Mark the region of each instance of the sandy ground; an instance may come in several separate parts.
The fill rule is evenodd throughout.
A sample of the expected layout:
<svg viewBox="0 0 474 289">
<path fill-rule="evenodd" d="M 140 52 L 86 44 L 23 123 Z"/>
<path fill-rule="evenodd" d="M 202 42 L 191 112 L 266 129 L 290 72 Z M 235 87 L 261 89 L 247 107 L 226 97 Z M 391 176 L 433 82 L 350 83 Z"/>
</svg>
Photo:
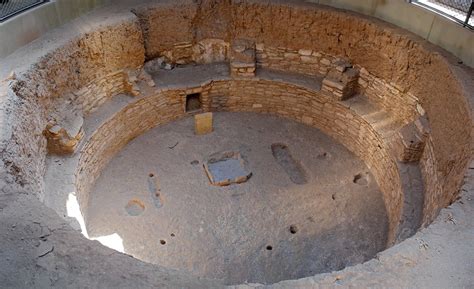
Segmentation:
<svg viewBox="0 0 474 289">
<path fill-rule="evenodd" d="M 338 270 L 370 259 L 386 245 L 387 221 L 382 195 L 364 163 L 339 144 L 316 129 L 277 117 L 246 113 L 216 113 L 214 117 L 215 131 L 205 136 L 195 136 L 193 118 L 189 117 L 154 129 L 132 141 L 111 161 L 100 177 L 91 193 L 87 222 L 89 235 L 95 237 L 117 234 L 122 238 L 125 252 L 144 261 L 189 272 L 194 275 L 222 279 L 229 285 L 247 282 L 270 283 Z M 234 151 L 240 153 L 252 175 L 247 182 L 223 187 L 211 186 L 202 165 L 209 156 L 222 151 Z M 286 145 L 286 149 L 275 151 L 274 143 Z"/>
</svg>

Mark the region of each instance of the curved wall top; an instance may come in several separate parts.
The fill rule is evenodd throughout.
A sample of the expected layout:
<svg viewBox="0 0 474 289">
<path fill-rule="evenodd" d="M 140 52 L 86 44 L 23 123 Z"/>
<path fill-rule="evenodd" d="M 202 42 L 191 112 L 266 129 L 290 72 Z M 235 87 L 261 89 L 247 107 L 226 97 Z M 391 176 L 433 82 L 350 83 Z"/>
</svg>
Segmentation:
<svg viewBox="0 0 474 289">
<path fill-rule="evenodd" d="M 400 112 L 399 107 L 406 107 L 408 94 L 416 96 L 430 123 L 432 133 L 423 163 L 426 179 L 425 224 L 430 223 L 441 208 L 447 206 L 458 194 L 472 150 L 472 112 L 466 100 L 474 99 L 472 70 L 456 63 L 457 60 L 442 50 L 410 33 L 378 20 L 331 8 L 298 1 L 219 1 L 169 0 L 152 2 L 149 6 L 106 7 L 51 32 L 17 51 L 0 63 L 0 150 L 4 169 L 0 171 L 2 190 L 11 194 L 36 192 L 39 197 L 44 190 L 43 178 L 45 169 L 46 141 L 42 134 L 50 114 L 64 102 L 75 102 L 84 109 L 86 103 L 97 103 L 95 99 L 75 97 L 85 87 L 106 87 L 100 81 L 125 70 L 141 67 L 146 60 L 205 39 L 229 40 L 240 38 L 251 38 L 261 45 L 298 51 L 309 49 L 348 59 L 404 93 L 394 112 Z M 392 102 L 391 96 L 380 95 L 381 101 Z M 91 97 L 100 95 L 93 90 Z"/>
<path fill-rule="evenodd" d="M 426 171 L 432 172 L 426 179 L 428 194 L 425 203 L 425 222 L 429 223 L 437 215 L 437 211 L 448 204 L 456 197 L 470 155 L 472 134 L 471 112 L 465 99 L 472 99 L 472 80 L 465 81 L 472 73 L 452 73 L 470 69 L 456 63 L 455 59 L 444 51 L 403 30 L 378 20 L 331 8 L 301 1 L 203 1 L 199 3 L 188 1 L 151 1 L 145 5 L 113 5 L 99 10 L 47 34 L 42 39 L 24 47 L 5 59 L 0 66 L 0 77 L 5 78 L 9 72 L 14 71 L 16 75 L 5 89 L 5 105 L 12 107 L 4 112 L 5 123 L 11 124 L 5 130 L 5 162 L 23 190 L 42 191 L 41 177 L 44 173 L 45 140 L 42 135 L 46 120 L 52 109 L 76 91 L 105 76 L 127 68 L 134 68 L 143 65 L 144 60 L 156 57 L 169 50 L 175 50 L 204 39 L 221 39 L 225 41 L 241 38 L 253 39 L 262 45 L 274 47 L 285 47 L 293 50 L 310 49 L 350 60 L 404 93 L 414 95 L 430 121 L 432 142 L 427 153 Z M 393 97 L 381 97 L 390 109 Z M 409 104 L 393 107 L 394 113 L 401 114 L 400 108 Z M 404 104 L 411 98 L 407 96 L 401 99 Z"/>
</svg>

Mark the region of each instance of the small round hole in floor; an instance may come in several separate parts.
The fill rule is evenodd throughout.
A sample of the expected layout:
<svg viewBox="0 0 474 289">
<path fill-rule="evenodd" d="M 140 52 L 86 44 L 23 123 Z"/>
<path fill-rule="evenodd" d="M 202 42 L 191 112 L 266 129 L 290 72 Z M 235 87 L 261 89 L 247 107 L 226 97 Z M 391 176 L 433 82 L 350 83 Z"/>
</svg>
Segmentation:
<svg viewBox="0 0 474 289">
<path fill-rule="evenodd" d="M 296 225 L 291 225 L 289 229 L 290 233 L 292 234 L 296 234 L 298 231 L 298 229 Z"/>
<path fill-rule="evenodd" d="M 149 177 L 154 177 L 154 175 L 155 174 L 151 173 L 150 172 Z"/>
<path fill-rule="evenodd" d="M 167 244 L 166 243 L 166 241 L 162 239 L 161 241 L 160 239 L 160 244 L 163 245 Z"/>
<path fill-rule="evenodd" d="M 320 159 L 324 159 L 328 157 L 328 153 L 327 152 L 323 152 L 323 153 L 318 154 L 317 158 Z"/>
<path fill-rule="evenodd" d="M 369 185 L 368 184 L 368 180 L 366 175 L 364 174 L 358 174 L 354 176 L 353 183 L 363 186 Z"/>
<path fill-rule="evenodd" d="M 194 119 L 190 117 L 164 127 L 157 127 L 158 131 L 147 136 L 126 151 L 120 152 L 121 156 L 128 155 L 126 163 L 124 157 L 117 158 L 101 183 L 96 184 L 95 198 L 90 201 L 92 215 L 97 218 L 90 228 L 96 235 L 106 235 L 111 224 L 120 228 L 122 222 L 101 214 L 102 202 L 115 199 L 118 190 L 129 195 L 119 203 L 121 215 L 129 220 L 127 230 L 121 230 L 121 236 L 127 254 L 149 262 L 187 271 L 193 271 L 201 276 L 223 279 L 231 283 L 248 280 L 257 281 L 265 272 L 265 282 L 276 282 L 280 280 L 306 276 L 309 269 L 315 272 L 327 272 L 341 268 L 353 260 L 366 260 L 362 252 L 353 255 L 340 246 L 344 242 L 366 243 L 359 235 L 365 233 L 370 242 L 367 256 L 384 248 L 386 227 L 385 209 L 382 193 L 377 189 L 377 184 L 362 161 L 352 158 L 350 152 L 336 143 L 330 146 L 316 129 L 302 126 L 301 131 L 283 119 L 267 116 L 268 122 L 260 121 L 261 115 L 239 114 L 216 113 L 214 136 L 210 139 L 198 137 L 191 133 Z M 212 186 L 204 166 L 206 164 L 219 173 L 222 166 L 227 169 L 227 163 L 214 162 L 226 157 L 240 166 L 232 167 L 256 170 L 259 178 L 240 185 L 234 184 L 229 187 Z M 375 216 L 366 225 L 365 214 L 354 216 L 350 221 L 344 213 L 350 204 L 362 198 L 364 202 L 357 202 L 356 206 L 370 207 Z M 127 215 L 123 207 L 130 199 L 142 199 L 148 211 L 137 217 Z M 254 218 L 262 214 L 262 197 L 271 196 L 279 199 L 271 209 L 279 214 L 279 218 Z M 236 268 L 232 263 L 209 262 L 207 256 L 216 255 L 236 260 L 249 269 L 233 275 Z M 234 134 L 242 130 L 241 124 L 265 125 L 263 134 L 243 129 L 243 136 Z M 247 256 L 248 244 L 235 242 L 236 238 L 250 239 L 253 244 L 261 244 L 261 248 Z M 337 224 L 355 224 L 360 221 L 367 230 L 362 232 L 353 226 L 344 225 L 340 234 L 330 229 Z M 352 182 L 356 173 L 368 177 L 368 186 L 360 186 Z M 179 139 L 183 154 L 175 150 L 176 155 L 171 157 L 168 144 L 175 144 Z M 253 137 L 235 143 L 237 137 L 243 138 L 246 133 L 251 133 Z M 222 227 L 222 211 L 227 215 L 238 217 L 226 218 Z M 230 251 L 221 244 L 232 244 L 236 248 Z M 344 171 L 337 177 L 332 174 L 343 167 Z M 331 218 L 327 218 L 326 210 L 335 211 Z M 334 253 L 321 256 L 320 251 L 330 251 Z M 146 152 L 141 157 L 137 159 L 137 151 Z M 273 146 L 275 135 L 281 142 Z M 322 144 L 331 147 L 331 151 L 321 148 Z M 326 157 L 313 162 L 319 154 Z M 174 227 L 178 230 L 189 234 L 175 233 Z M 336 236 L 341 242 L 334 242 L 332 236 Z M 294 184 L 303 179 L 307 181 L 303 184 Z M 178 132 L 183 133 L 182 138 L 177 138 Z M 285 268 L 291 268 L 291 272 L 286 274 Z M 332 194 L 336 194 L 336 201 L 331 198 Z M 304 175 L 294 175 L 295 170 Z M 275 268 L 266 267 L 270 262 Z M 221 207 L 228 202 L 230 206 Z M 311 261 L 309 268 L 304 267 Z M 134 166 L 138 161 L 141 166 Z"/>
</svg>

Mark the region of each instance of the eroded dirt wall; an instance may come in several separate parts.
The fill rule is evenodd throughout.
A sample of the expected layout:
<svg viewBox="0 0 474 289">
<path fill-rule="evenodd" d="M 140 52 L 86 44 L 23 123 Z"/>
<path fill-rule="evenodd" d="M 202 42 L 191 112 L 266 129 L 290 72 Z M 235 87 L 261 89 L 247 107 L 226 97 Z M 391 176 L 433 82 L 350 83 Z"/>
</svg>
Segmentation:
<svg viewBox="0 0 474 289">
<path fill-rule="evenodd" d="M 14 71 L 8 82 L 3 83 L 4 98 L 11 109 L 4 111 L 9 129 L 10 135 L 5 138 L 2 155 L 8 172 L 15 181 L 10 183 L 9 191 L 17 191 L 34 192 L 41 200 L 43 196 L 43 188 L 42 179 L 44 172 L 44 162 L 46 154 L 46 143 L 43 133 L 50 114 L 61 104 L 69 102 L 71 107 L 81 110 L 83 105 L 89 101 L 74 93 L 80 88 L 100 81 L 112 72 L 128 67 L 135 68 L 142 65 L 144 60 L 144 51 L 141 31 L 137 19 L 133 17 L 117 18 L 112 24 L 104 25 L 84 34 L 71 37 L 70 33 L 75 29 L 74 25 L 51 36 L 52 40 L 56 37 L 73 38 L 64 45 L 52 50 L 37 58 L 32 64 L 25 68 L 20 68 Z M 102 90 L 113 89 L 105 85 Z M 95 98 L 97 95 L 89 95 Z"/>
</svg>

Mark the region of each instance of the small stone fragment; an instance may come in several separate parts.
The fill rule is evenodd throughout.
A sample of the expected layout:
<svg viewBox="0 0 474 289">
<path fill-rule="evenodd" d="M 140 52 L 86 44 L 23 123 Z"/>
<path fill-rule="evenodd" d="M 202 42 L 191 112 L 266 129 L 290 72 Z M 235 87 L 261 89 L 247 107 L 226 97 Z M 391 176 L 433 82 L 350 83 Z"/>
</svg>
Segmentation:
<svg viewBox="0 0 474 289">
<path fill-rule="evenodd" d="M 46 241 L 41 241 L 37 249 L 37 256 L 38 258 L 43 257 L 50 253 L 54 250 L 54 247 L 50 242 Z"/>
</svg>

